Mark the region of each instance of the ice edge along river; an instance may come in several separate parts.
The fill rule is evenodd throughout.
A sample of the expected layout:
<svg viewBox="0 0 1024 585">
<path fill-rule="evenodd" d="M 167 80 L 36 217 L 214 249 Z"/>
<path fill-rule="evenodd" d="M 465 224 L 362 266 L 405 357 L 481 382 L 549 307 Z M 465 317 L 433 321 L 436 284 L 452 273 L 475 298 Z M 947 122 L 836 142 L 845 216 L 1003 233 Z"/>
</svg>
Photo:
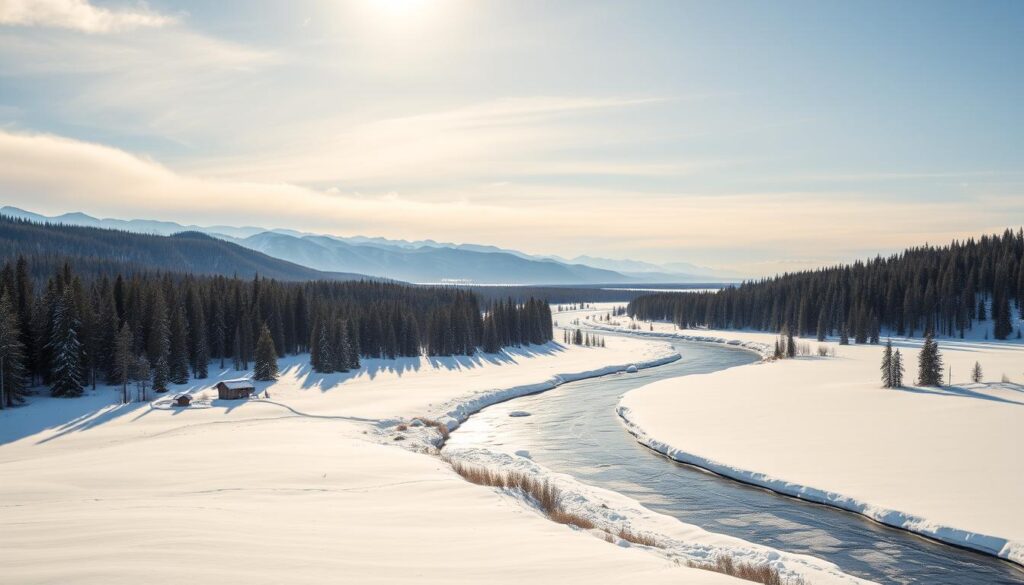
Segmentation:
<svg viewBox="0 0 1024 585">
<path fill-rule="evenodd" d="M 639 425 L 628 408 L 620 404 L 617 411 L 625 427 L 641 444 L 678 462 L 698 467 L 734 480 L 764 488 L 784 495 L 857 513 L 887 526 L 907 531 L 948 544 L 991 555 L 1024 566 L 1024 543 L 940 524 L 913 514 L 876 505 L 839 493 L 791 482 L 762 473 L 747 470 L 705 458 L 653 437 Z M 762 343 L 711 336 L 699 336 L 666 332 L 654 332 L 638 330 L 627 333 L 650 338 L 665 338 L 721 344 L 744 348 L 759 354 L 764 358 L 769 357 L 771 348 Z M 599 324 L 588 320 L 586 325 L 595 329 L 623 333 L 622 329 Z"/>
<path fill-rule="evenodd" d="M 772 565 L 785 578 L 814 583 L 872 583 L 843 572 L 837 565 L 817 557 L 792 553 L 721 534 L 709 532 L 698 526 L 685 523 L 670 516 L 651 511 L 636 501 L 619 493 L 585 484 L 566 474 L 555 473 L 523 457 L 481 449 L 447 449 L 448 459 L 492 469 L 525 471 L 553 482 L 563 492 L 563 504 L 571 511 L 589 518 L 599 527 L 614 532 L 625 526 L 636 533 L 654 536 L 664 548 L 651 550 L 679 562 L 712 562 L 717 555 L 726 554 L 741 562 Z M 625 372 L 630 368 L 647 369 L 670 363 L 682 358 L 678 352 L 670 349 L 664 356 L 649 360 L 608 366 L 580 372 L 558 374 L 542 382 L 479 392 L 469 397 L 452 400 L 440 407 L 439 421 L 451 432 L 472 415 L 490 406 L 517 398 L 548 391 L 567 383 Z M 422 441 L 438 447 L 443 443 L 423 428 Z M 759 348 L 740 344 L 745 348 L 761 355 Z M 594 536 L 604 538 L 605 531 L 595 529 Z M 625 541 L 619 540 L 619 546 L 630 546 Z M 415 442 L 407 446 L 415 449 Z"/>
</svg>

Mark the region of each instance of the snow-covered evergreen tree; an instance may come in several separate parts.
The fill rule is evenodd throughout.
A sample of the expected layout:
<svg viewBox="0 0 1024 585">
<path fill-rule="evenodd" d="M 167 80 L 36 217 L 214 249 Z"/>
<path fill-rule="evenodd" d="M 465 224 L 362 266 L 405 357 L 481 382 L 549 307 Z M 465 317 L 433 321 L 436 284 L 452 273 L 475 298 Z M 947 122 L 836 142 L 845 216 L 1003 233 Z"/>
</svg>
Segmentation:
<svg viewBox="0 0 1024 585">
<path fill-rule="evenodd" d="M 978 383 L 982 381 L 983 376 L 983 372 L 980 364 L 977 360 L 972 370 L 971 378 L 973 382 Z"/>
</svg>

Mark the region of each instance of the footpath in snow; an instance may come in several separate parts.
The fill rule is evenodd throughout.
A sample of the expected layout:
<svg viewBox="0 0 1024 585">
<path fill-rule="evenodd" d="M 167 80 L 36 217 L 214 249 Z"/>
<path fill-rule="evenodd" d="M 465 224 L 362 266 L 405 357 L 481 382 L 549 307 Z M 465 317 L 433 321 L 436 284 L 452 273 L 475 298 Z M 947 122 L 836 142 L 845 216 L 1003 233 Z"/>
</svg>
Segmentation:
<svg viewBox="0 0 1024 585">
<path fill-rule="evenodd" d="M 807 357 L 756 364 L 709 374 L 656 382 L 625 395 L 618 410 L 628 429 L 644 444 L 676 460 L 782 493 L 860 513 L 879 522 L 1024 564 L 1024 459 L 1019 456 L 1024 440 L 1024 350 L 1020 342 L 939 339 L 940 347 L 954 383 L 944 388 L 908 387 L 901 389 L 882 389 L 878 378 L 882 346 L 825 344 L 835 348 L 836 357 Z M 763 333 L 690 330 L 677 331 L 670 323 L 642 323 L 631 333 L 659 338 L 672 337 L 742 346 L 766 355 L 778 336 Z M 920 339 L 892 339 L 907 364 L 906 380 L 914 380 Z M 606 329 L 628 329 L 630 319 L 621 317 L 610 322 L 587 323 Z M 986 373 L 983 383 L 966 382 L 976 360 Z"/>
</svg>

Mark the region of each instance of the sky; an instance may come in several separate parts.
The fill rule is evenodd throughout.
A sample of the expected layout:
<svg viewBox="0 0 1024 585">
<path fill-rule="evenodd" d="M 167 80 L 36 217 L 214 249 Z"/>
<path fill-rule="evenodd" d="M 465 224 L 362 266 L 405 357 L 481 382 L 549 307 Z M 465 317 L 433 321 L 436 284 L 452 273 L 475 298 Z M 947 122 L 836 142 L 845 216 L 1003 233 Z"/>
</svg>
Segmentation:
<svg viewBox="0 0 1024 585">
<path fill-rule="evenodd" d="M 797 2 L 538 0 L 250 0 L 198 1 L 0 0 L 0 203 L 49 214 L 80 210 L 97 216 L 298 229 L 311 232 L 498 245 L 531 253 L 695 263 L 755 276 L 828 264 L 1022 226 L 1024 210 L 1024 1 Z"/>
</svg>

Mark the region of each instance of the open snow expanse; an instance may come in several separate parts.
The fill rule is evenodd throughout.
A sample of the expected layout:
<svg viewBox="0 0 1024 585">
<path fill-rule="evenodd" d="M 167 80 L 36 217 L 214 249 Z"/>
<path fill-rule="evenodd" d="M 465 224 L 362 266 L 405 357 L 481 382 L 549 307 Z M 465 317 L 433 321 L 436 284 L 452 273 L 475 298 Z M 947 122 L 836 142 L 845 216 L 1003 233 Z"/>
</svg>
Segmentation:
<svg viewBox="0 0 1024 585">
<path fill-rule="evenodd" d="M 1024 345 L 1019 341 L 938 340 L 946 364 L 952 367 L 952 387 L 883 389 L 878 381 L 882 346 L 829 344 L 838 352 L 835 358 L 807 357 L 750 365 L 710 374 L 658 382 L 625 395 L 620 412 L 640 441 L 677 459 L 785 493 L 846 508 L 885 523 L 1024 563 L 1024 506 L 1021 502 L 1024 471 L 1020 450 L 1024 442 Z M 655 336 L 678 336 L 726 341 L 756 350 L 770 347 L 778 336 L 753 332 L 678 330 L 669 323 L 642 323 L 637 333 Z M 914 381 L 921 339 L 893 339 L 905 358 L 908 385 Z M 968 382 L 975 361 L 981 362 L 985 375 L 982 384 Z M 619 317 L 617 327 L 629 327 L 629 318 Z M 1001 382 L 1004 373 L 1012 382 Z"/>
<path fill-rule="evenodd" d="M 394 421 L 425 414 L 438 417 L 503 397 L 499 389 L 541 390 L 572 373 L 605 371 L 608 367 L 673 359 L 665 344 L 615 338 L 603 350 L 550 345 L 470 358 L 367 360 L 360 372 L 324 376 L 310 373 L 303 356 L 282 360 L 283 377 L 275 383 L 258 385 L 260 400 L 218 401 L 210 388 L 215 381 L 240 375 L 232 370 L 193 386 L 180 387 L 150 403 L 115 405 L 120 389 L 106 387 L 79 399 L 34 398 L 28 406 L 0 413 L 0 564 L 4 583 L 318 583 L 333 581 L 368 583 L 440 582 L 695 583 L 736 583 L 736 579 L 683 566 L 638 546 L 614 545 L 585 532 L 551 522 L 521 500 L 463 480 L 437 458 L 378 442 L 393 435 Z M 187 390 L 197 398 L 189 409 L 169 408 L 169 396 Z"/>
</svg>

